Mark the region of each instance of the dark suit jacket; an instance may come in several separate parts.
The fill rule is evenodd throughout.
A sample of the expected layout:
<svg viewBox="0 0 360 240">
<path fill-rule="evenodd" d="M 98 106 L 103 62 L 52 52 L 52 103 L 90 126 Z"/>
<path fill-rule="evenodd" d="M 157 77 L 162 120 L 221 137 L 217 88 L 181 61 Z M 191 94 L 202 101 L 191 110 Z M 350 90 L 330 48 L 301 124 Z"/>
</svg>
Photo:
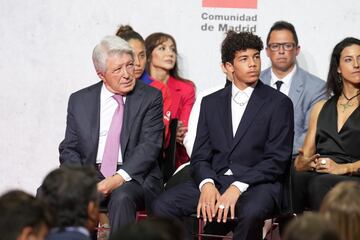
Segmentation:
<svg viewBox="0 0 360 240">
<path fill-rule="evenodd" d="M 134 90 L 126 96 L 124 113 L 124 117 L 120 139 L 121 143 L 121 150 L 123 161 L 122 169 L 126 171 L 132 178 L 141 184 L 146 183 L 147 187 L 156 191 L 161 185 L 161 175 L 157 160 L 159 158 L 163 140 L 162 99 L 161 92 L 137 80 Z M 61 143 L 59 147 L 61 165 L 65 164 L 78 165 L 95 165 L 98 147 L 100 116 L 100 96 L 101 88 L 103 83 L 100 82 L 91 86 L 74 93 L 70 97 L 68 105 L 67 124 L 65 138 Z"/>
<path fill-rule="evenodd" d="M 236 133 L 233 138 L 231 108 L 231 93 L 232 85 L 203 98 L 200 113 L 196 138 L 193 152 L 191 158 L 191 164 L 192 176 L 197 184 L 207 178 L 212 178 L 216 183 L 223 184 L 219 180 L 219 176 L 223 176 L 228 169 L 231 169 L 235 181 L 240 181 L 249 184 L 250 188 L 259 184 L 267 183 L 269 186 L 269 190 L 280 207 L 281 189 L 281 184 L 286 170 L 289 166 L 292 148 L 294 125 L 294 119 L 292 102 L 287 96 L 265 85 L 259 80 L 251 96 Z"/>
</svg>

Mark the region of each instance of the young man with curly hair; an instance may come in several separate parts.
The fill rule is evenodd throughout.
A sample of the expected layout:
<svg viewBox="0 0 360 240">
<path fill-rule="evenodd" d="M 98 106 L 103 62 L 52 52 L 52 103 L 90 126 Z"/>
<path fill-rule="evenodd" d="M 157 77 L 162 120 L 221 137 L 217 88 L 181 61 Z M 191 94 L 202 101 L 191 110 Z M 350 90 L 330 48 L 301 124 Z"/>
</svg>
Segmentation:
<svg viewBox="0 0 360 240">
<path fill-rule="evenodd" d="M 203 98 L 201 105 L 197 134 L 191 159 L 191 168 L 192 180 L 179 185 L 165 192 L 154 201 L 154 210 L 157 215 L 176 218 L 184 217 L 196 212 L 198 217 L 208 222 L 227 222 L 229 218 L 238 218 L 233 223 L 233 239 L 262 240 L 262 228 L 264 220 L 274 215 L 280 206 L 283 176 L 290 163 L 290 159 L 292 151 L 294 114 L 291 100 L 285 95 L 262 83 L 259 79 L 261 68 L 260 52 L 263 48 L 263 43 L 259 37 L 247 32 L 238 33 L 230 31 L 223 42 L 221 50 L 222 62 L 233 77 L 233 84 Z"/>
</svg>

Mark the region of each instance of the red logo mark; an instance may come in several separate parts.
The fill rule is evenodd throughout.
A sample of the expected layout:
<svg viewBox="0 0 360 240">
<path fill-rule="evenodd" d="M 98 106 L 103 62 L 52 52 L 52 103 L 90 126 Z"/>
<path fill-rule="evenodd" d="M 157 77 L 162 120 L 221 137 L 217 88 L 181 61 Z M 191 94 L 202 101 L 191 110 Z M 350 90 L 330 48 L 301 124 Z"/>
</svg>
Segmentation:
<svg viewBox="0 0 360 240">
<path fill-rule="evenodd" d="M 257 0 L 202 0 L 202 5 L 203 7 L 220 8 L 257 8 Z"/>
</svg>

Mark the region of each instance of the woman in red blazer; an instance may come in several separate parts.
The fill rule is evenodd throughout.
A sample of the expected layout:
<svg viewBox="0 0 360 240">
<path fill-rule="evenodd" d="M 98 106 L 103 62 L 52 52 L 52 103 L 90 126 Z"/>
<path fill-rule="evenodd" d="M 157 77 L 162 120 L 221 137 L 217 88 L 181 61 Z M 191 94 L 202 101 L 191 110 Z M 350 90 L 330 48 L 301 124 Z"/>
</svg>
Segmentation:
<svg viewBox="0 0 360 240">
<path fill-rule="evenodd" d="M 171 118 L 177 118 L 179 121 L 177 132 L 176 164 L 176 168 L 189 160 L 184 147 L 182 143 L 187 130 L 189 116 L 195 100 L 195 84 L 189 80 L 186 80 L 180 77 L 178 73 L 177 60 L 177 51 L 175 39 L 171 35 L 159 32 L 149 35 L 145 40 L 145 44 L 147 56 L 147 62 L 146 69 L 152 79 L 160 81 L 168 86 L 172 100 L 170 108 L 171 112 Z"/>
<path fill-rule="evenodd" d="M 170 92 L 167 86 L 159 81 L 156 81 L 150 78 L 148 74 L 145 71 L 146 60 L 147 56 L 146 55 L 145 44 L 144 40 L 140 34 L 132 29 L 132 27 L 128 25 L 121 25 L 117 31 L 116 35 L 122 38 L 127 41 L 134 51 L 134 55 L 135 75 L 136 79 L 140 80 L 149 85 L 156 88 L 162 92 L 163 102 L 163 120 L 165 127 L 165 139 L 164 146 L 166 147 L 169 141 L 169 126 L 171 115 L 171 108 L 170 110 L 171 103 Z"/>
</svg>

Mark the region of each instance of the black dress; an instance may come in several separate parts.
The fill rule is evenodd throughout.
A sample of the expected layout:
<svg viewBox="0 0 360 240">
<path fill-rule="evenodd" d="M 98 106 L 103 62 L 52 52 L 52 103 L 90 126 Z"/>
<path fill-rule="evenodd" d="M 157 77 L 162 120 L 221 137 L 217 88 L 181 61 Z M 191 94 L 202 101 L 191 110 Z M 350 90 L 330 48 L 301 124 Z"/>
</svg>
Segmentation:
<svg viewBox="0 0 360 240">
<path fill-rule="evenodd" d="M 351 163 L 360 160 L 360 106 L 355 109 L 338 133 L 337 122 L 338 115 L 337 112 L 337 103 L 338 97 L 331 97 L 324 105 L 318 116 L 316 135 L 316 140 L 315 138 L 317 152 L 323 157 L 328 157 L 340 164 L 347 163 Z M 324 174 L 313 172 L 298 172 L 294 171 L 293 178 L 293 196 L 294 210 L 296 213 L 300 213 L 306 208 L 310 210 L 318 210 L 321 204 L 322 199 L 331 188 L 341 181 L 348 180 L 355 180 L 360 181 L 359 176 Z"/>
</svg>

